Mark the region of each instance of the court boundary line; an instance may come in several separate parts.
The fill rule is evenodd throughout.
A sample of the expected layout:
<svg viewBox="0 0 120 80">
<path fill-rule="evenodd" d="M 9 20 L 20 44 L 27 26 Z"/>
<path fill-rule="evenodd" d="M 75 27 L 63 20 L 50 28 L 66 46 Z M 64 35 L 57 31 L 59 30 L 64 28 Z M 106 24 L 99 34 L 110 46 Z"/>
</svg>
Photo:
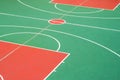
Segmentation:
<svg viewBox="0 0 120 80">
<path fill-rule="evenodd" d="M 113 10 L 113 11 L 117 9 L 120 5 L 120 2 Z"/>
<path fill-rule="evenodd" d="M 0 11 L 0 15 L 10 16 L 22 18 L 30 19 L 43 21 L 48 21 L 48 19 L 45 19 L 33 17 L 20 15 L 8 13 L 1 13 Z"/>
<path fill-rule="evenodd" d="M 81 24 L 73 23 L 68 23 L 70 22 L 66 23 L 66 24 L 71 25 L 82 27 L 94 29 L 96 29 L 108 31 L 120 32 L 120 29 L 115 29 L 102 27 L 93 26 Z"/>
</svg>

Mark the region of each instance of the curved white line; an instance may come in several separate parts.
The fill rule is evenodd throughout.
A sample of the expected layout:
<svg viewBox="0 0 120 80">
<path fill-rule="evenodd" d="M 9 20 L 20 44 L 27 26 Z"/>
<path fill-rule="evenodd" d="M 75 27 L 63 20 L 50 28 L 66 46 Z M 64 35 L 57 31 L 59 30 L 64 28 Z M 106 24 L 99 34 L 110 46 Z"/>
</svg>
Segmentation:
<svg viewBox="0 0 120 80">
<path fill-rule="evenodd" d="M 59 41 L 59 40 L 52 36 L 45 34 L 40 33 L 39 34 L 40 35 L 46 36 L 56 41 L 58 45 L 58 49 L 57 47 L 56 51 L 59 51 L 61 47 L 61 45 Z M 37 34 L 38 33 L 28 32 L 14 32 L 16 33 L 12 33 L 1 35 L 0 37 L 4 37 L 17 34 Z M 4 56 L 4 57 L 0 59 L 0 63 L 2 61 L 12 54 L 13 53 L 8 53 L 8 54 Z M 21 43 L 20 45 L 22 45 Z"/>
<path fill-rule="evenodd" d="M 0 74 L 0 79 L 3 80 L 4 80 L 3 76 Z"/>
<path fill-rule="evenodd" d="M 48 19 L 44 19 L 32 17 L 19 15 L 6 13 L 1 13 L 0 11 L 0 15 L 12 16 L 17 17 L 24 18 L 37 20 L 48 21 Z"/>
<path fill-rule="evenodd" d="M 46 29 L 44 30 L 54 32 L 66 35 L 80 39 L 84 40 L 91 43 L 96 45 L 112 53 L 120 58 L 120 54 L 119 54 L 111 49 L 101 44 L 89 39 L 76 35 L 73 34 L 60 31 L 50 29 Z M 16 27 L 21 28 L 27 28 L 36 29 L 40 29 L 40 30 L 44 28 L 38 28 L 27 26 L 19 26 L 15 25 L 13 26 L 12 24 L 12 27 L 14 27 L 18 28 Z M 9 26 L 10 26 L 10 25 L 9 24 Z M 5 27 L 5 26 L 4 25 L 4 27 Z"/>
<path fill-rule="evenodd" d="M 25 3 L 20 0 L 17 0 L 18 2 L 24 6 L 31 8 L 31 9 L 43 12 L 47 13 L 60 15 L 64 15 L 65 14 L 59 13 L 54 12 L 41 9 L 34 7 Z M 99 19 L 120 19 L 120 17 L 95 17 L 85 16 L 81 16 L 71 15 L 67 15 L 65 16 L 73 17 L 77 17 L 86 18 Z"/>
<path fill-rule="evenodd" d="M 46 30 L 52 31 L 63 34 L 77 38 L 81 39 L 94 44 L 100 47 L 105 49 L 114 54 L 120 58 L 120 54 L 119 54 L 111 49 L 101 44 L 89 39 L 79 36 L 69 33 L 59 31 L 47 29 Z"/>
<path fill-rule="evenodd" d="M 104 9 L 100 9 L 98 10 L 87 12 L 71 12 L 69 13 L 80 14 L 90 14 L 99 13 L 103 11 L 104 11 Z M 62 12 L 63 12 L 67 13 L 68 11 L 62 9 L 57 6 L 58 5 L 57 2 L 54 6 L 56 9 Z"/>
</svg>

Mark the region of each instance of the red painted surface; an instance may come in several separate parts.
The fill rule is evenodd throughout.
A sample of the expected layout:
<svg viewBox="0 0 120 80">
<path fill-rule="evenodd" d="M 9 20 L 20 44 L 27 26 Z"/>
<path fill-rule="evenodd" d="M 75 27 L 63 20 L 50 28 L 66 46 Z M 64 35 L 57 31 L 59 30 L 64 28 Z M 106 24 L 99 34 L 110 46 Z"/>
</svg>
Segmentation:
<svg viewBox="0 0 120 80">
<path fill-rule="evenodd" d="M 6 58 L 0 62 L 0 75 L 2 75 L 4 79 L 5 80 L 44 80 L 51 72 L 52 71 L 54 70 L 56 66 L 61 63 L 61 60 L 62 62 L 64 58 L 65 59 L 68 55 L 68 54 L 60 52 L 58 52 L 37 48 L 30 47 L 26 46 L 23 46 L 21 47 L 15 51 L 10 55 Z M 9 54 L 9 52 L 15 49 L 17 47 L 21 45 L 6 42 L 0 41 L 0 59 L 4 57 L 8 54 Z"/>
<path fill-rule="evenodd" d="M 64 20 L 60 19 L 53 19 L 48 21 L 50 22 L 48 23 L 53 24 L 64 24 L 66 22 Z"/>
<path fill-rule="evenodd" d="M 53 4 L 54 3 L 67 4 L 77 6 L 84 6 L 88 7 L 95 8 L 107 9 L 112 10 L 116 8 L 120 2 L 120 0 L 52 0 Z"/>
</svg>

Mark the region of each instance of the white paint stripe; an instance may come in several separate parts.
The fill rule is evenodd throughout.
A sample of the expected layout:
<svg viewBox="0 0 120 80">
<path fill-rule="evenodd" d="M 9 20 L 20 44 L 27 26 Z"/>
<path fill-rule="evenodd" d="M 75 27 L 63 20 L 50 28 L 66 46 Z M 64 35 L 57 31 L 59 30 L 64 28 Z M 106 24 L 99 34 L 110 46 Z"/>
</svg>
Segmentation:
<svg viewBox="0 0 120 80">
<path fill-rule="evenodd" d="M 120 5 L 120 3 L 113 9 L 113 11 L 117 10 L 115 9 L 119 7 L 118 6 Z"/>
<path fill-rule="evenodd" d="M 23 18 L 31 19 L 35 20 L 48 21 L 48 19 L 44 19 L 32 17 L 19 15 L 6 13 L 0 13 L 0 15 L 10 16 Z"/>
<path fill-rule="evenodd" d="M 94 26 L 85 25 L 81 24 L 71 23 L 67 23 L 65 24 L 76 26 L 82 27 L 91 28 L 103 30 L 112 31 L 116 32 L 120 32 L 120 30 L 118 29 L 105 28 Z"/>
</svg>

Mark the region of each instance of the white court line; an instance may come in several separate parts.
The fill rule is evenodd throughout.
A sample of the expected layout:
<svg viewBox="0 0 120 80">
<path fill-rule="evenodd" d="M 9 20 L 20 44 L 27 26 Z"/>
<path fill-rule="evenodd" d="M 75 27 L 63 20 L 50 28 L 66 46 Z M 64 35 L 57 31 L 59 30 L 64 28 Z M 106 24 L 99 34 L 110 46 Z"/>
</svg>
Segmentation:
<svg viewBox="0 0 120 80">
<path fill-rule="evenodd" d="M 0 11 L 0 15 L 11 16 L 23 18 L 26 18 L 35 20 L 48 21 L 48 19 L 37 18 L 33 17 L 25 16 L 13 14 L 5 13 L 1 13 Z"/>
<path fill-rule="evenodd" d="M 2 37 L 6 37 L 11 35 L 22 34 L 33 34 L 31 35 L 36 34 L 37 34 L 39 33 L 30 32 L 13 32 L 15 33 L 10 33 L 2 35 L 0 35 L 0 39 Z M 60 49 L 61 45 L 59 40 L 54 37 L 50 35 L 40 33 L 38 34 L 41 35 L 46 36 L 52 39 L 57 42 L 58 46 L 56 50 L 57 53 Z M 11 51 L 10 53 L 6 55 L 0 59 L 0 62 L 7 58 L 8 57 L 13 53 Z M 19 44 L 17 44 L 23 46 L 25 45 Z M 29 46 L 28 44 L 27 46 Z M 38 48 L 38 47 L 37 46 L 37 48 Z"/>
<path fill-rule="evenodd" d="M 4 80 L 3 76 L 0 74 L 0 79 L 3 80 Z"/>
<path fill-rule="evenodd" d="M 57 68 L 67 59 L 70 55 L 70 53 L 68 53 L 68 54 L 56 67 L 48 74 L 49 75 L 45 77 L 44 80 L 45 80 L 55 71 L 56 71 Z"/>
<path fill-rule="evenodd" d="M 118 29 L 106 28 L 99 27 L 95 26 L 91 26 L 82 24 L 79 24 L 66 22 L 64 23 L 67 24 L 71 25 L 84 27 L 98 29 L 111 31 L 120 32 L 120 30 Z M 37 18 L 32 17 L 28 17 L 24 16 L 24 17 L 21 18 L 27 18 L 35 20 L 40 20 L 49 22 L 48 21 L 50 20 Z M 6 13 L 0 13 L 2 15 L 12 16 L 17 17 L 21 17 L 21 15 L 10 14 Z M 3 26 L 4 26 L 4 25 L 3 24 Z"/>
<path fill-rule="evenodd" d="M 83 27 L 96 29 L 105 30 L 109 31 L 120 32 L 120 30 L 118 29 L 106 28 L 99 27 L 95 26 L 84 25 L 82 24 L 70 23 L 67 22 L 66 24 L 76 26 Z"/>
<path fill-rule="evenodd" d="M 93 44 L 96 45 L 112 53 L 115 55 L 120 58 L 120 54 L 114 51 L 111 49 L 99 43 L 92 40 L 91 40 L 84 37 L 82 37 L 74 34 L 68 33 L 67 32 L 57 31 L 57 30 L 52 30 L 52 29 L 45 29 L 46 31 L 51 31 L 51 32 L 59 33 L 59 34 L 67 35 L 67 36 L 70 36 L 76 38 L 86 41 Z M 41 29 L 42 30 L 43 28 L 30 27 L 30 26 L 17 26 L 17 25 L 15 25 L 14 26 L 12 25 L 12 27 L 15 27 L 15 28 L 30 28 L 30 29 Z M 0 27 L 3 27 L 3 26 L 0 26 Z M 9 25 L 10 26 L 10 25 Z M 5 27 L 5 26 L 4 26 Z"/>
<path fill-rule="evenodd" d="M 113 10 L 113 11 L 118 8 L 118 7 L 120 4 L 120 2 Z"/>
<path fill-rule="evenodd" d="M 103 11 L 104 11 L 104 9 L 100 9 L 100 10 L 91 11 L 87 12 L 71 12 L 69 13 L 80 14 L 92 14 L 99 13 Z M 63 12 L 67 13 L 68 11 L 62 9 L 57 6 L 58 5 L 57 2 L 54 6 L 56 9 L 62 12 Z M 67 5 L 66 4 L 66 6 L 67 6 Z"/>
<path fill-rule="evenodd" d="M 17 0 L 18 2 L 24 6 L 31 8 L 31 9 L 43 12 L 51 14 L 63 15 L 65 14 L 59 13 L 54 12 L 41 9 L 34 7 L 25 3 L 20 0 Z M 67 14 L 66 16 L 73 17 L 88 18 L 95 19 L 120 19 L 120 17 L 96 17 L 86 16 L 82 16 L 70 15 Z"/>
</svg>

